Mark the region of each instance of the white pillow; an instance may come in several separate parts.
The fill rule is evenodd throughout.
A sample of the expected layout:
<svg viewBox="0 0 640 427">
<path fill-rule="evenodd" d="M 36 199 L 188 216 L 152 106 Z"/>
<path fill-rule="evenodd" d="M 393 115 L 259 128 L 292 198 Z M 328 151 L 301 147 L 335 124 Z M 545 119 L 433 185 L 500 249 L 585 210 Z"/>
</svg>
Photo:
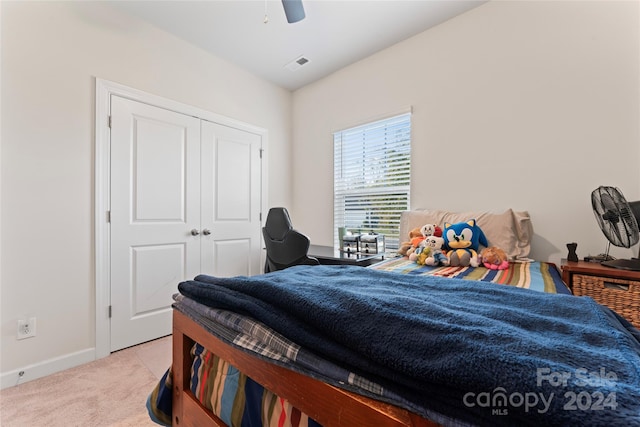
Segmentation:
<svg viewBox="0 0 640 427">
<path fill-rule="evenodd" d="M 402 213 L 400 223 L 400 241 L 407 241 L 409 231 L 425 224 L 435 224 L 443 228 L 446 222 L 455 223 L 475 219 L 478 225 L 483 231 L 490 246 L 496 246 L 504 250 L 511 260 L 528 258 L 530 251 L 530 245 L 533 234 L 533 228 L 529 214 L 525 211 L 517 212 L 507 208 L 503 213 L 494 213 L 485 211 L 451 212 L 443 210 L 418 210 L 406 211 Z"/>
</svg>

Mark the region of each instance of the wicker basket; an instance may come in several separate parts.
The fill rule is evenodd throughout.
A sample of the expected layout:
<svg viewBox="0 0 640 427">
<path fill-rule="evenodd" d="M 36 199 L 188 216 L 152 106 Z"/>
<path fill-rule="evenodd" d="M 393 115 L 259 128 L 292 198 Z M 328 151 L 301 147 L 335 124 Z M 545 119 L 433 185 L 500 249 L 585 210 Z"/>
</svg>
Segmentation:
<svg viewBox="0 0 640 427">
<path fill-rule="evenodd" d="M 573 274 L 573 295 L 580 296 L 589 296 L 599 303 L 607 306 L 625 318 L 637 328 L 640 329 L 640 282 L 627 280 L 577 274 Z"/>
</svg>

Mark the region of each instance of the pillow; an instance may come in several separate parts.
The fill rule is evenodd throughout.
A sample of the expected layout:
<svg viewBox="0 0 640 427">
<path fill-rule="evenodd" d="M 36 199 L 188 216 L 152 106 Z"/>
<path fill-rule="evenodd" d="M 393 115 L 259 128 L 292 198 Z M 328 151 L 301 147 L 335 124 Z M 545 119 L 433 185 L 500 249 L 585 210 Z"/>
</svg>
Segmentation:
<svg viewBox="0 0 640 427">
<path fill-rule="evenodd" d="M 406 211 L 401 214 L 400 225 L 400 232 L 401 240 L 407 236 L 409 230 L 430 223 L 444 227 L 445 222 L 453 223 L 475 219 L 478 225 L 483 231 L 490 246 L 496 246 L 504 250 L 511 260 L 528 258 L 530 251 L 530 245 L 533 234 L 533 228 L 529 214 L 525 211 L 517 212 L 507 208 L 503 213 L 494 213 L 485 211 L 453 212 L 442 210 L 418 210 Z"/>
</svg>

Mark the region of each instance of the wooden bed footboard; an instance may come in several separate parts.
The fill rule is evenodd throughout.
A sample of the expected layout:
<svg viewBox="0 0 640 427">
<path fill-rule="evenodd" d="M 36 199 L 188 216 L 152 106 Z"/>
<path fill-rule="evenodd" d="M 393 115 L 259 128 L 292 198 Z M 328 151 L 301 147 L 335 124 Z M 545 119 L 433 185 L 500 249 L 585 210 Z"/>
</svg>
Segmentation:
<svg viewBox="0 0 640 427">
<path fill-rule="evenodd" d="M 190 350 L 196 342 L 226 361 L 270 391 L 283 398 L 325 427 L 342 426 L 412 426 L 419 427 L 436 426 L 439 425 L 407 410 L 346 391 L 312 378 L 252 356 L 225 343 L 209 333 L 189 317 L 174 309 L 173 316 L 173 381 L 172 426 L 183 427 L 226 426 L 226 424 L 203 406 L 190 391 L 191 359 Z"/>
</svg>

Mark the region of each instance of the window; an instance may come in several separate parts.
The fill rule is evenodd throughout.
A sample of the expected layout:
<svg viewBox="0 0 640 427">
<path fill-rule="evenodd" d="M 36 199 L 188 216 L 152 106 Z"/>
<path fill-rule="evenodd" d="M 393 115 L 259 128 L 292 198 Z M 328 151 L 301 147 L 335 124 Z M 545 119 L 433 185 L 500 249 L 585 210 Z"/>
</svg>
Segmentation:
<svg viewBox="0 0 640 427">
<path fill-rule="evenodd" d="M 384 235 L 387 249 L 398 249 L 400 214 L 409 208 L 410 175 L 411 115 L 407 113 L 401 115 L 334 133 L 334 243 L 339 245 L 337 227 L 345 227 L 349 230 L 364 233 L 373 231 Z"/>
</svg>

